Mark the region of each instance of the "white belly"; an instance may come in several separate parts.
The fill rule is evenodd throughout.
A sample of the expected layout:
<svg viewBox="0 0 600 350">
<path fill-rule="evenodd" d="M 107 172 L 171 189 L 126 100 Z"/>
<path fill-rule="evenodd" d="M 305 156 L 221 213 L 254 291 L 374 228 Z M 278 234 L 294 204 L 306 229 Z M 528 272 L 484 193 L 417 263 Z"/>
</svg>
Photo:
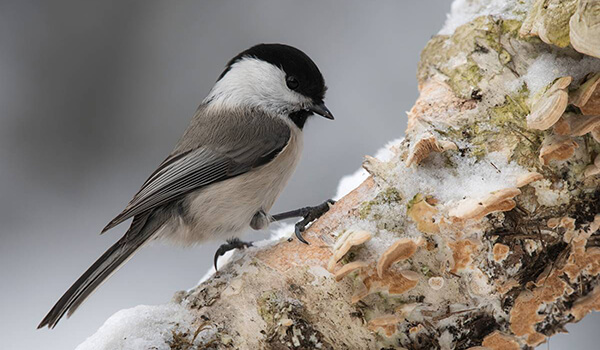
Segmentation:
<svg viewBox="0 0 600 350">
<path fill-rule="evenodd" d="M 248 228 L 255 213 L 262 209 L 267 214 L 291 176 L 300 158 L 302 149 L 302 133 L 298 130 L 292 130 L 291 138 L 289 142 L 279 155 L 269 163 L 265 165 L 233 178 L 207 186 L 188 196 L 188 203 L 189 213 L 185 216 L 190 218 L 185 221 L 181 219 L 168 225 L 164 237 L 179 244 L 190 245 L 212 240 L 223 240 L 239 235 Z"/>
</svg>

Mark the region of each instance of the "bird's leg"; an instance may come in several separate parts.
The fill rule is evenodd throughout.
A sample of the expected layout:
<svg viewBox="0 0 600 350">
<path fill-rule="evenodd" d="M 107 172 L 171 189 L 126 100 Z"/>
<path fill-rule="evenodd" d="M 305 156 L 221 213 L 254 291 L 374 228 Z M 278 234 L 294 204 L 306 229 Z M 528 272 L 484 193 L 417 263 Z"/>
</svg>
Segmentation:
<svg viewBox="0 0 600 350">
<path fill-rule="evenodd" d="M 269 216 L 265 213 L 266 212 L 262 209 L 255 213 L 251 221 L 250 226 L 252 228 L 255 230 L 261 230 L 269 225 L 270 221 L 270 220 Z"/>
<path fill-rule="evenodd" d="M 219 257 L 222 256 L 229 251 L 236 249 L 244 249 L 252 246 L 252 242 L 246 242 L 242 241 L 238 238 L 231 238 L 226 241 L 226 243 L 222 244 L 215 253 L 214 258 L 214 266 L 217 271 L 217 262 Z"/>
<path fill-rule="evenodd" d="M 298 240 L 306 244 L 310 244 L 303 238 L 302 234 L 305 230 L 307 225 L 313 221 L 319 218 L 328 211 L 333 204 L 335 204 L 335 200 L 330 199 L 319 205 L 310 207 L 306 207 L 278 214 L 272 216 L 272 221 L 279 221 L 291 218 L 300 217 L 304 219 L 295 224 L 295 234 Z"/>
</svg>

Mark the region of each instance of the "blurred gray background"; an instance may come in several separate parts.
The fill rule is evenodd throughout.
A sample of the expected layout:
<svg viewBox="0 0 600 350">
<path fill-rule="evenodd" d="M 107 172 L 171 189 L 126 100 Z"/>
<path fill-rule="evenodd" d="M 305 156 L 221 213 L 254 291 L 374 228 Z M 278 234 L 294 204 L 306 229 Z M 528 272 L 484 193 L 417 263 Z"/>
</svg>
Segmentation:
<svg viewBox="0 0 600 350">
<path fill-rule="evenodd" d="M 372 154 L 386 142 L 403 134 L 407 111 L 417 96 L 415 73 L 420 50 L 443 23 L 451 1 L 221 1 L 0 1 L 0 6 L 0 347 L 4 349 L 70 349 L 79 344 L 117 310 L 141 304 L 157 304 L 169 301 L 174 291 L 193 287 L 208 268 L 217 244 L 186 249 L 167 246 L 152 246 L 143 250 L 94 294 L 71 319 L 64 319 L 55 330 L 34 330 L 40 320 L 74 280 L 126 230 L 126 224 L 100 237 L 99 230 L 122 209 L 141 184 L 170 151 L 198 106 L 229 59 L 245 48 L 261 42 L 283 42 L 299 47 L 315 60 L 325 77 L 329 87 L 326 102 L 337 118 L 334 122 L 315 118 L 306 126 L 305 152 L 298 170 L 273 210 L 277 212 L 317 203 L 334 195 L 338 179 L 358 168 L 364 154 Z M 600 319 L 596 314 L 570 329 L 577 334 L 552 338 L 551 349 L 597 349 Z M 265 237 L 264 233 L 251 235 L 252 240 Z"/>
</svg>

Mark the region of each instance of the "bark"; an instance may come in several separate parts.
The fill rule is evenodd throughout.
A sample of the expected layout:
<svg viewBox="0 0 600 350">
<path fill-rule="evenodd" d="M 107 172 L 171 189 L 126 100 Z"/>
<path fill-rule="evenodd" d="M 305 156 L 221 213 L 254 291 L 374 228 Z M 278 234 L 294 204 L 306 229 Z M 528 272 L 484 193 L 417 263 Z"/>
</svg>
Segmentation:
<svg viewBox="0 0 600 350">
<path fill-rule="evenodd" d="M 311 226 L 305 235 L 310 245 L 288 240 L 239 253 L 215 275 L 189 292 L 179 292 L 173 300 L 195 315 L 191 325 L 174 325 L 163 341 L 173 349 L 377 349 L 388 348 L 425 349 L 466 349 L 479 346 L 490 349 L 526 349 L 539 345 L 570 322 L 576 322 L 600 306 L 600 142 L 600 61 L 585 54 L 596 54 L 586 46 L 586 34 L 592 44 L 598 32 L 598 6 L 592 2 L 540 0 L 521 11 L 517 1 L 492 1 L 506 5 L 497 14 L 483 12 L 447 35 L 435 35 L 423 51 L 418 73 L 420 96 L 411 110 L 405 139 L 392 148 L 393 157 L 385 162 L 368 156 L 364 166 L 371 176 Z M 466 15 L 468 5 L 455 8 L 454 16 Z M 471 1 L 473 8 L 486 1 Z"/>
</svg>

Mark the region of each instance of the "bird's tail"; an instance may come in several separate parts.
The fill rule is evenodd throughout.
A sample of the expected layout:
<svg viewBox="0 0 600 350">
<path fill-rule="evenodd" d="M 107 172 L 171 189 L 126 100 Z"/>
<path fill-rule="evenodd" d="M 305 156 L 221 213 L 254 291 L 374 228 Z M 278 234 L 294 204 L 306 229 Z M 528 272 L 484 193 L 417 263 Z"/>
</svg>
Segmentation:
<svg viewBox="0 0 600 350">
<path fill-rule="evenodd" d="M 66 312 L 68 318 L 94 291 L 120 267 L 131 258 L 136 251 L 153 236 L 162 225 L 163 222 L 150 217 L 151 213 L 135 217 L 129 229 L 122 238 L 107 250 L 64 294 L 44 318 L 38 326 L 38 329 L 47 326 L 53 329 Z"/>
</svg>

